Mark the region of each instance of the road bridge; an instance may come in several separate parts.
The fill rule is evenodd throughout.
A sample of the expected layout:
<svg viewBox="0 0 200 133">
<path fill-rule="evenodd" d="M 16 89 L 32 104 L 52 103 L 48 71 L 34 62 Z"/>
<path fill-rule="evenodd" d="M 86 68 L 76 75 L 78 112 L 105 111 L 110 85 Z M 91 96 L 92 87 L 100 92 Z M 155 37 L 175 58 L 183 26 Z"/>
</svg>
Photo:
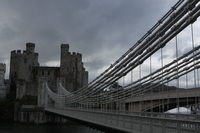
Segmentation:
<svg viewBox="0 0 200 133">
<path fill-rule="evenodd" d="M 126 99 L 124 101 L 126 105 L 126 110 L 133 111 L 149 111 L 153 110 L 153 112 L 164 112 L 174 108 L 176 108 L 177 99 L 178 100 L 181 107 L 189 105 L 190 106 L 195 104 L 196 97 L 200 97 L 200 88 L 193 88 L 191 89 L 180 89 L 167 91 L 163 91 L 155 93 L 145 94 L 130 98 Z M 141 102 L 143 103 L 142 106 L 140 106 Z M 178 99 L 177 98 L 178 96 Z"/>
</svg>

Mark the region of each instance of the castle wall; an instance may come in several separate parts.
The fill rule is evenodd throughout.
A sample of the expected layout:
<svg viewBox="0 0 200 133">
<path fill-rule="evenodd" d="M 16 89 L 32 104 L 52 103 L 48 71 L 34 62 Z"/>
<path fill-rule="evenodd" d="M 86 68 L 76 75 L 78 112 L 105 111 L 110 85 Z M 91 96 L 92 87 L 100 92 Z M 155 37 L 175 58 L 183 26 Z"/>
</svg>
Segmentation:
<svg viewBox="0 0 200 133">
<path fill-rule="evenodd" d="M 0 98 L 5 98 L 6 97 L 7 89 L 4 83 L 5 79 L 6 65 L 2 63 L 0 63 Z"/>
<path fill-rule="evenodd" d="M 41 77 L 45 77 L 48 83 L 49 87 L 53 89 L 53 91 L 57 92 L 55 91 L 57 91 L 56 87 L 57 89 L 57 79 L 59 76 L 60 68 L 58 67 L 35 67 L 33 71 L 33 80 L 34 82 L 38 82 L 39 78 Z"/>
<path fill-rule="evenodd" d="M 22 79 L 17 81 L 16 94 L 16 99 L 20 99 L 24 97 L 26 94 L 26 81 Z"/>
<path fill-rule="evenodd" d="M 37 96 L 38 96 L 38 92 L 37 85 L 35 82 L 26 82 L 26 95 Z"/>
<path fill-rule="evenodd" d="M 27 82 L 27 81 L 23 79 L 19 79 L 17 82 L 16 94 L 16 98 L 19 99 L 23 98 L 25 95 L 38 96 L 38 92 L 37 85 L 35 82 Z"/>
</svg>

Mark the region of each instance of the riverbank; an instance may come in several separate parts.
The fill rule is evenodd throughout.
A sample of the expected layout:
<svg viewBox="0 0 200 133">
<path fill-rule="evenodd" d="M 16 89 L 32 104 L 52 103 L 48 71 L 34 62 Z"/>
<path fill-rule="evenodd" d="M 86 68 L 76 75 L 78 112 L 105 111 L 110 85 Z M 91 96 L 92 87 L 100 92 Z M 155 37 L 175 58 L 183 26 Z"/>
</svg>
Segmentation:
<svg viewBox="0 0 200 133">
<path fill-rule="evenodd" d="M 15 96 L 15 92 L 10 92 L 7 96 L 7 98 L 1 99 L 0 100 L 0 123 L 5 123 L 3 122 L 12 123 L 14 120 L 14 110 Z"/>
</svg>

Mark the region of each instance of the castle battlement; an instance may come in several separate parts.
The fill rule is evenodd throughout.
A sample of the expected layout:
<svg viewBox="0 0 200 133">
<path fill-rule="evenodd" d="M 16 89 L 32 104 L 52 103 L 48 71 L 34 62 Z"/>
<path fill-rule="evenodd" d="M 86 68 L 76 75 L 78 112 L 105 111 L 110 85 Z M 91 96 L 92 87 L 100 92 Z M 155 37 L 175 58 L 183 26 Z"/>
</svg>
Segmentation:
<svg viewBox="0 0 200 133">
<path fill-rule="evenodd" d="M 74 52 L 70 53 L 72 52 L 68 52 L 67 54 L 68 56 L 69 57 L 64 59 L 68 60 L 70 58 L 74 60 L 76 57 L 77 59 L 77 60 L 81 62 L 82 60 L 82 54 Z"/>
<path fill-rule="evenodd" d="M 23 54 L 21 50 L 14 50 L 12 51 L 11 52 L 11 56 L 22 55 L 26 54 L 26 51 L 24 49 Z"/>
<path fill-rule="evenodd" d="M 11 57 L 21 57 L 25 55 L 32 54 L 34 54 L 35 57 L 38 57 L 39 55 L 39 54 L 34 52 L 35 46 L 35 44 L 33 43 L 27 43 L 26 46 L 26 50 L 15 50 L 11 51 Z"/>
<path fill-rule="evenodd" d="M 11 51 L 11 55 L 12 55 L 16 54 L 16 50 L 12 50 L 14 51 Z"/>
<path fill-rule="evenodd" d="M 72 52 L 68 52 L 68 55 L 75 56 L 82 57 L 82 54 L 74 52 L 70 53 Z"/>
<path fill-rule="evenodd" d="M 21 50 L 17 50 L 17 54 L 21 54 Z"/>
</svg>

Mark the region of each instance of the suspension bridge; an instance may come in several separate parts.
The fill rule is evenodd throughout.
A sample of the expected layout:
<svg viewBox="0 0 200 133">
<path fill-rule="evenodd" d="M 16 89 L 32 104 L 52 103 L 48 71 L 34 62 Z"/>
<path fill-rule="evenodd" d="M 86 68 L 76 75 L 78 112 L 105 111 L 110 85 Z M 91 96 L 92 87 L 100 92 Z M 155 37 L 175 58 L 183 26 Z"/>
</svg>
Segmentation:
<svg viewBox="0 0 200 133">
<path fill-rule="evenodd" d="M 200 108 L 199 67 L 200 69 L 200 42 L 198 39 L 198 18 L 200 14 L 200 5 L 199 0 L 179 0 L 156 24 L 123 55 L 111 65 L 102 73 L 92 81 L 85 86 L 73 92 L 66 91 L 64 80 L 60 78 L 56 88 L 49 88 L 48 83 L 45 79 L 41 79 L 42 83 L 41 88 L 45 89 L 46 96 L 48 99 L 45 105 L 45 111 L 91 123 L 125 132 L 146 133 L 152 133 L 156 132 L 163 133 L 200 133 L 200 116 L 198 111 Z M 180 108 L 183 107 L 191 109 L 184 114 L 181 114 Z M 166 111 L 174 108 L 178 109 L 176 113 L 167 113 Z M 50 98 L 52 101 L 48 102 Z M 57 90 L 56 92 L 52 90 Z"/>
</svg>

